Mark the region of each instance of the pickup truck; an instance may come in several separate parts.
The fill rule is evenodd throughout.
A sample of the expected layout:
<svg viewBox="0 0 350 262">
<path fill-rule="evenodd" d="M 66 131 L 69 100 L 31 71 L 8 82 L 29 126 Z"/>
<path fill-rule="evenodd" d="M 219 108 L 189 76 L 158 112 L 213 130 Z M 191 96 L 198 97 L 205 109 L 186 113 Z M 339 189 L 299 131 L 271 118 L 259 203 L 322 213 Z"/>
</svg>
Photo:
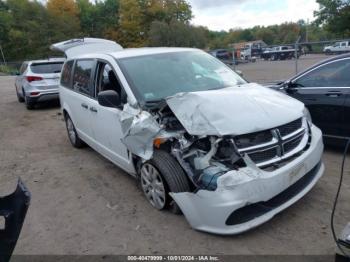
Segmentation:
<svg viewBox="0 0 350 262">
<path fill-rule="evenodd" d="M 272 61 L 279 60 L 292 59 L 295 55 L 295 49 L 292 48 L 287 46 L 278 46 L 276 47 L 264 49 L 266 50 L 261 54 L 261 58 L 265 60 L 274 60 Z M 298 55 L 299 57 L 299 53 L 298 51 Z"/>
<path fill-rule="evenodd" d="M 350 41 L 343 41 L 341 42 L 337 42 L 333 45 L 329 46 L 325 46 L 323 52 L 324 50 L 324 53 L 329 55 L 332 54 L 337 54 L 341 53 L 350 52 Z"/>
</svg>

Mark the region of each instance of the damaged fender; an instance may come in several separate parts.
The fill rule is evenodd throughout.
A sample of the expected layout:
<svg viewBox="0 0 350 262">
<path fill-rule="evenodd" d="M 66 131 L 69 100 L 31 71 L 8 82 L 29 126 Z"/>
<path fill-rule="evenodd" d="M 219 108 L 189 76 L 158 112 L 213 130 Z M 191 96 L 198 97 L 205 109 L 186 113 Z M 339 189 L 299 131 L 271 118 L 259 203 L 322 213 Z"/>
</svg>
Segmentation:
<svg viewBox="0 0 350 262">
<path fill-rule="evenodd" d="M 121 140 L 130 151 L 132 153 L 146 160 L 151 159 L 153 154 L 153 141 L 161 131 L 161 129 L 159 125 L 152 115 L 148 112 L 139 110 L 132 107 L 128 104 L 126 104 L 120 116 L 120 120 L 124 136 Z"/>
</svg>

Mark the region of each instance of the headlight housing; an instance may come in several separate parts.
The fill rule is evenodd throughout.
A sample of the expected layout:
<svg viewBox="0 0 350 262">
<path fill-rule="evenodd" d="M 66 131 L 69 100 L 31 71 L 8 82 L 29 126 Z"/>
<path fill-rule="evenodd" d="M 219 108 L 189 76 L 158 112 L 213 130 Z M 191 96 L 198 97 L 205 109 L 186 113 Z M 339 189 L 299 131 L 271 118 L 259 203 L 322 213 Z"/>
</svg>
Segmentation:
<svg viewBox="0 0 350 262">
<path fill-rule="evenodd" d="M 309 111 L 306 107 L 304 107 L 303 114 L 307 121 L 310 127 L 312 126 L 312 119 L 311 115 Z"/>
</svg>

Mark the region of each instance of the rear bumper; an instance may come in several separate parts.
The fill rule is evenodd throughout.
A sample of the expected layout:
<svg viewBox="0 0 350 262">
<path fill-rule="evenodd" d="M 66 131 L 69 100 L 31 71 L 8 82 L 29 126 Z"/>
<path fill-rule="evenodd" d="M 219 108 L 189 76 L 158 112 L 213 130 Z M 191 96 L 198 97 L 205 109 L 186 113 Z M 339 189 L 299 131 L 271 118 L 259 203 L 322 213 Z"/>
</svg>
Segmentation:
<svg viewBox="0 0 350 262">
<path fill-rule="evenodd" d="M 46 91 L 40 90 L 37 91 L 32 91 L 27 94 L 27 100 L 31 103 L 43 102 L 46 101 L 57 100 L 59 99 L 59 95 L 58 90 L 44 90 Z M 29 94 L 33 92 L 39 92 L 39 94 L 33 95 Z"/>
<path fill-rule="evenodd" d="M 218 179 L 218 188 L 214 191 L 199 190 L 197 193 L 171 193 L 171 195 L 181 209 L 191 226 L 197 230 L 226 235 L 231 234 L 238 234 L 258 226 L 271 218 L 297 201 L 310 191 L 322 175 L 324 171 L 324 166 L 321 161 L 323 150 L 322 133 L 317 127 L 313 126 L 311 144 L 307 151 L 286 165 L 272 172 L 266 172 L 251 164 L 237 171 L 233 170 L 225 174 Z"/>
</svg>

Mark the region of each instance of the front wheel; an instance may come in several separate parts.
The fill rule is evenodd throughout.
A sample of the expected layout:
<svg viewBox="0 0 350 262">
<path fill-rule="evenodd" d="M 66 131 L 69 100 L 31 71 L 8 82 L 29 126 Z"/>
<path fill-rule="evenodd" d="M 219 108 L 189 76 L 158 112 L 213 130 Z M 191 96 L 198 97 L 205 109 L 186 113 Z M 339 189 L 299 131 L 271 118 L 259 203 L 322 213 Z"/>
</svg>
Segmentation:
<svg viewBox="0 0 350 262">
<path fill-rule="evenodd" d="M 161 210 L 168 208 L 173 213 L 178 214 L 182 213 L 180 209 L 177 205 L 174 200 L 171 199 L 169 192 L 177 193 L 180 192 L 190 192 L 190 186 L 186 175 L 176 160 L 167 152 L 159 150 L 155 150 L 152 159 L 141 166 L 140 173 L 140 179 L 141 187 L 147 199 L 154 208 Z"/>
</svg>

